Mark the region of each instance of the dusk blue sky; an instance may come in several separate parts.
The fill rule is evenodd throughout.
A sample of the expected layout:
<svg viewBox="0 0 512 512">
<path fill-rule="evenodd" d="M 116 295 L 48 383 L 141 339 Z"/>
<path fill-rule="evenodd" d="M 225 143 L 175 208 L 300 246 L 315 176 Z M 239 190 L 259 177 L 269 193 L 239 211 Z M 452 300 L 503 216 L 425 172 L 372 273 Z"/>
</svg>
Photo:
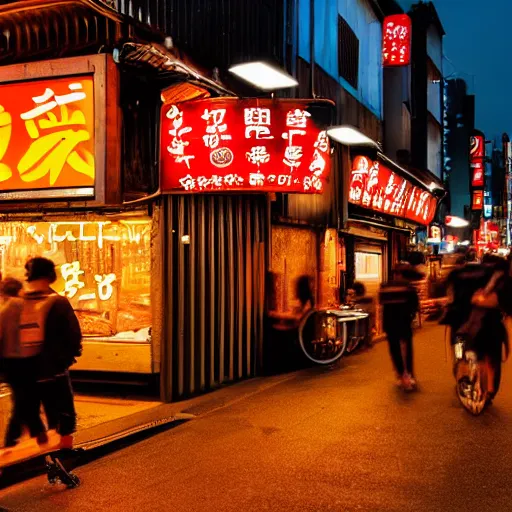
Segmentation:
<svg viewBox="0 0 512 512">
<path fill-rule="evenodd" d="M 451 75 L 467 80 L 470 92 L 476 94 L 476 127 L 484 132 L 488 139 L 500 136 L 505 130 L 512 136 L 512 102 L 510 98 L 512 87 L 512 61 L 509 49 L 509 42 L 512 35 L 512 0 L 433 0 L 446 33 L 444 40 L 444 53 L 448 60 L 443 61 L 445 78 Z M 403 8 L 418 1 L 402 0 Z"/>
</svg>

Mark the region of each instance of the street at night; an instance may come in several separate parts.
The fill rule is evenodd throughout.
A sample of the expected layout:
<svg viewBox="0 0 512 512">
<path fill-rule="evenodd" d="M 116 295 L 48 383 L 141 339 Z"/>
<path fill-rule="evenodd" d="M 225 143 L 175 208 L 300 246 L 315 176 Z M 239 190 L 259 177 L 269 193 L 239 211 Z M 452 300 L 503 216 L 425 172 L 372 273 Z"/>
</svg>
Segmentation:
<svg viewBox="0 0 512 512">
<path fill-rule="evenodd" d="M 0 512 L 153 512 L 326 512 L 487 512 L 512 512 L 512 375 L 502 357 L 509 353 L 512 330 L 512 140 L 509 51 L 506 39 L 512 14 L 512 0 L 145 0 L 1 0 L 0 5 Z"/>
<path fill-rule="evenodd" d="M 473 417 L 461 407 L 455 395 L 450 365 L 445 359 L 444 328 L 428 323 L 416 336 L 416 358 L 419 392 L 407 394 L 395 387 L 386 343 L 379 343 L 371 350 L 347 357 L 330 369 L 315 367 L 290 374 L 248 381 L 203 397 L 203 402 L 187 411 L 197 416 L 187 423 L 77 468 L 83 484 L 76 490 L 50 487 L 43 476 L 0 491 L 0 505 L 10 511 L 156 511 L 353 511 L 506 511 L 512 508 L 510 462 L 512 455 L 512 396 L 510 370 L 505 364 L 502 388 L 493 405 L 479 417 Z"/>
</svg>

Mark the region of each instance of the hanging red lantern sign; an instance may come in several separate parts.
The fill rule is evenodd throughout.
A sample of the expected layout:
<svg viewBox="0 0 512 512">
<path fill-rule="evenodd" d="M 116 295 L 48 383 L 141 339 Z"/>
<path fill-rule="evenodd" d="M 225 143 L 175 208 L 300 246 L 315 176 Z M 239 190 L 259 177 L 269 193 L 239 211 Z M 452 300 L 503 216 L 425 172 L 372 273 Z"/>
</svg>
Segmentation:
<svg viewBox="0 0 512 512">
<path fill-rule="evenodd" d="M 383 62 L 383 66 L 404 66 L 410 64 L 411 48 L 411 20 L 409 16 L 405 14 L 386 16 L 383 23 L 383 43 L 382 48 Z"/>
<path fill-rule="evenodd" d="M 330 171 L 330 145 L 323 124 L 328 124 L 334 103 L 326 100 L 292 100 L 217 98 L 163 105 L 161 115 L 161 191 L 179 190 L 188 192 L 249 191 L 321 193 Z"/>
</svg>

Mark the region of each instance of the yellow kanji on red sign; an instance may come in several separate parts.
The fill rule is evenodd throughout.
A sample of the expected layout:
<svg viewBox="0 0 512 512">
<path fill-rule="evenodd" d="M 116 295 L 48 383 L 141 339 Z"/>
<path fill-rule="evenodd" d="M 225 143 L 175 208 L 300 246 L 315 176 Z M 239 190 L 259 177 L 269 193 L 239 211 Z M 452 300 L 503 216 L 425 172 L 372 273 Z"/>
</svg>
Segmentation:
<svg viewBox="0 0 512 512">
<path fill-rule="evenodd" d="M 27 131 L 33 142 L 18 164 L 18 170 L 23 181 L 28 182 L 36 181 L 49 174 L 50 185 L 54 185 L 67 162 L 74 170 L 94 179 L 94 158 L 88 149 L 80 149 L 80 143 L 90 140 L 91 134 L 85 129 L 86 123 L 86 117 L 79 107 L 70 112 L 68 105 L 85 100 L 86 96 L 80 83 L 69 84 L 70 93 L 58 97 L 51 88 L 46 88 L 44 95 L 32 97 L 36 106 L 30 111 L 23 113 L 19 116 L 24 120 Z M 55 128 L 59 130 L 49 132 Z"/>
<path fill-rule="evenodd" d="M 12 132 L 12 117 L 10 113 L 6 112 L 4 107 L 0 104 L 0 182 L 7 180 L 12 177 L 12 172 L 9 166 L 2 161 L 9 146 L 10 141 Z"/>
</svg>

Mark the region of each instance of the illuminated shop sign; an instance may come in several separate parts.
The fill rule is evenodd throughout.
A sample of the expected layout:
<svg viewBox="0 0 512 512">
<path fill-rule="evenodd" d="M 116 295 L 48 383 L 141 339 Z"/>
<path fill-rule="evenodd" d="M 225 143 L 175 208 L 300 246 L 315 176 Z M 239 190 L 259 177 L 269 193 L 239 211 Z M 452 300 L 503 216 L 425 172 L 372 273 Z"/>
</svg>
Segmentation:
<svg viewBox="0 0 512 512">
<path fill-rule="evenodd" d="M 330 101 L 253 99 L 218 98 L 163 105 L 161 117 L 161 190 L 166 191 L 178 190 L 190 192 L 233 191 L 263 191 L 321 193 L 330 171 L 330 146 L 324 127 L 317 124 L 317 114 L 328 120 L 334 104 Z"/>
<path fill-rule="evenodd" d="M 470 166 L 472 170 L 472 187 L 479 188 L 484 188 L 484 174 L 485 170 L 484 166 L 485 150 L 485 138 L 481 135 L 473 135 L 470 139 Z"/>
<path fill-rule="evenodd" d="M 476 136 L 471 136 L 470 141 L 470 158 L 472 161 L 484 158 L 485 152 L 484 137 L 481 135 L 474 135 Z"/>
<path fill-rule="evenodd" d="M 68 77 L 0 85 L 0 192 L 9 191 L 53 189 L 84 188 L 84 195 L 94 195 L 95 174 L 94 105 L 93 78 L 86 76 Z"/>
<path fill-rule="evenodd" d="M 429 236 L 427 240 L 428 243 L 436 244 L 440 244 L 442 240 L 442 234 L 440 226 L 434 225 L 432 225 L 429 230 Z"/>
<path fill-rule="evenodd" d="M 483 187 L 484 185 L 484 167 L 483 162 L 474 162 L 470 164 L 473 171 L 472 178 L 472 186 L 475 187 Z"/>
<path fill-rule="evenodd" d="M 383 44 L 382 48 L 383 62 L 383 66 L 404 66 L 410 64 L 411 46 L 411 20 L 407 14 L 399 14 L 385 17 L 383 24 Z"/>
<path fill-rule="evenodd" d="M 3 274 L 23 279 L 25 261 L 31 257 L 42 256 L 52 259 L 56 263 L 57 279 L 53 286 L 56 292 L 69 298 L 78 316 L 84 335 L 141 340 L 146 340 L 151 326 L 150 295 L 150 248 L 151 220 L 144 218 L 128 218 L 118 220 L 39 222 L 0 222 L 0 252 L 1 270 Z"/>
<path fill-rule="evenodd" d="M 483 208 L 483 191 L 481 190 L 475 190 L 474 192 L 473 190 L 472 203 L 472 210 L 482 210 Z"/>
<path fill-rule="evenodd" d="M 415 186 L 377 161 L 373 161 L 365 156 L 358 156 L 353 159 L 349 197 L 349 202 L 376 211 L 398 217 L 402 217 L 415 222 L 426 225 L 430 224 L 435 214 L 437 202 L 434 196 L 428 192 Z"/>
</svg>

